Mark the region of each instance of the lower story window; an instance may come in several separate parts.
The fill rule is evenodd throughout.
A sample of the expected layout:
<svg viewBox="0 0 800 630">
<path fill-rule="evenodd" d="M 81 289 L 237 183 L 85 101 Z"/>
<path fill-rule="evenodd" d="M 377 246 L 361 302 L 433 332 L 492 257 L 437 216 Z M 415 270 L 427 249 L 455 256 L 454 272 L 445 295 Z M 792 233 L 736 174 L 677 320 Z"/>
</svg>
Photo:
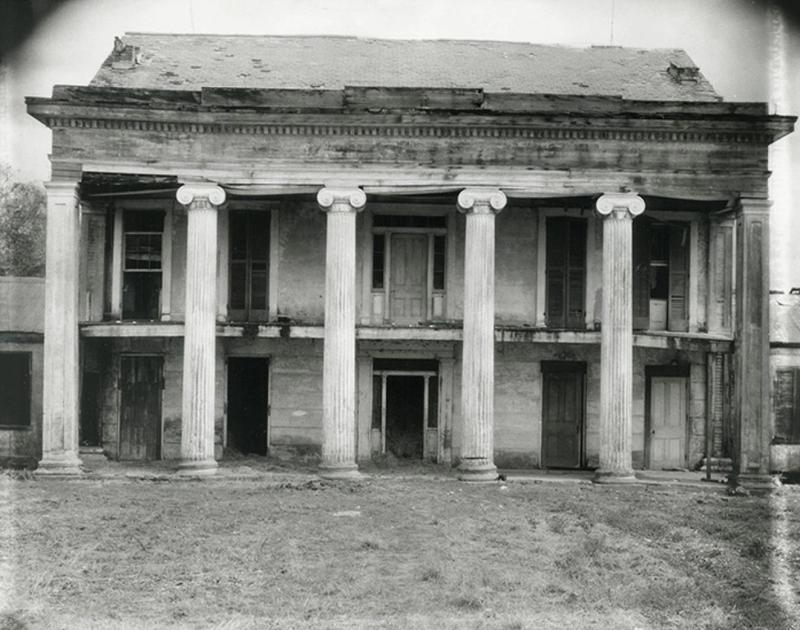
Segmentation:
<svg viewBox="0 0 800 630">
<path fill-rule="evenodd" d="M 31 353 L 25 352 L 0 352 L 0 428 L 30 427 L 31 385 Z"/>
</svg>

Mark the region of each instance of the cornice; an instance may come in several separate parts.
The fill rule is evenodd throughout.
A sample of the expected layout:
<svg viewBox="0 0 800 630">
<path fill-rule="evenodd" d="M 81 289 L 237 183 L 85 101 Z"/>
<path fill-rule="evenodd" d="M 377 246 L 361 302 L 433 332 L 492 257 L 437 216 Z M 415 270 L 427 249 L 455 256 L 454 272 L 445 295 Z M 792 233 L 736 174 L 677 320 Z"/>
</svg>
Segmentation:
<svg viewBox="0 0 800 630">
<path fill-rule="evenodd" d="M 171 121 L 61 116 L 48 116 L 41 119 L 50 129 L 84 129 L 117 130 L 185 134 L 210 134 L 264 136 L 368 137 L 486 139 L 558 140 L 699 143 L 769 144 L 773 138 L 773 133 L 762 129 L 749 130 L 725 129 L 678 130 L 648 128 L 639 121 L 640 128 L 578 127 L 555 123 L 500 124 L 491 122 L 464 124 L 455 123 L 427 124 L 415 122 L 359 124 L 286 122 L 280 123 Z"/>
</svg>

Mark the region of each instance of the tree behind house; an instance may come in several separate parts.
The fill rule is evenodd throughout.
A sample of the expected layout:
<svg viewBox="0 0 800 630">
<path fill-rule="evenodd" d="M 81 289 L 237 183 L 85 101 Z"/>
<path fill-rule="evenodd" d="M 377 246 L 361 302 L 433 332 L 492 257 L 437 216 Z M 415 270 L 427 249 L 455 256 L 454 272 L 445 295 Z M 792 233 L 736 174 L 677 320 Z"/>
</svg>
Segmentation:
<svg viewBox="0 0 800 630">
<path fill-rule="evenodd" d="M 0 166 L 0 276 L 44 276 L 45 266 L 45 236 L 46 194 L 42 186 L 37 184 L 16 182 L 12 181 L 9 167 Z"/>
</svg>

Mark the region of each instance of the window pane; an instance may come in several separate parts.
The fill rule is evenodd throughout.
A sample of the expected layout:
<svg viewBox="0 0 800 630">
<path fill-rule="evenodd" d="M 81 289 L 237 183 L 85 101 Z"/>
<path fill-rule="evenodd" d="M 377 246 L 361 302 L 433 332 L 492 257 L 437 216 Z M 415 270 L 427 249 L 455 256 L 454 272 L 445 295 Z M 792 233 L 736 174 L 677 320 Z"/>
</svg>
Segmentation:
<svg viewBox="0 0 800 630">
<path fill-rule="evenodd" d="M 251 276 L 251 309 L 263 310 L 267 310 L 267 275 L 265 263 L 254 263 L 252 267 Z"/>
<path fill-rule="evenodd" d="M 265 211 L 254 211 L 250 213 L 250 228 L 249 233 L 251 241 L 251 255 L 253 259 L 262 260 L 266 260 L 267 256 L 269 240 L 269 213 Z"/>
<path fill-rule="evenodd" d="M 230 236 L 231 260 L 242 260 L 246 259 L 247 253 L 247 217 L 245 212 L 239 211 L 230 211 Z"/>
<path fill-rule="evenodd" d="M 445 286 L 445 274 L 446 252 L 446 240 L 444 236 L 434 236 L 434 243 L 433 276 L 433 290 L 444 290 Z"/>
<path fill-rule="evenodd" d="M 158 319 L 160 312 L 161 274 L 141 271 L 126 271 L 123 275 L 123 319 L 136 319 L 151 320 Z"/>
<path fill-rule="evenodd" d="M 230 308 L 236 310 L 241 310 L 246 308 L 246 263 L 242 262 L 232 262 L 231 267 L 230 296 Z"/>
<path fill-rule="evenodd" d="M 162 235 L 159 233 L 143 234 L 137 233 L 129 234 L 125 234 L 125 270 L 150 270 L 157 271 L 161 269 Z"/>
<path fill-rule="evenodd" d="M 126 210 L 123 214 L 123 228 L 125 232 L 163 232 L 164 216 L 164 211 L 141 210 Z"/>
<path fill-rule="evenodd" d="M 30 361 L 30 353 L 12 352 L 2 352 L 0 356 L 0 426 L 30 426 L 30 375 L 29 371 Z"/>
<path fill-rule="evenodd" d="M 385 250 L 385 236 L 381 234 L 375 234 L 373 237 L 373 255 L 372 278 L 372 289 L 380 289 L 384 288 L 384 272 Z"/>
</svg>

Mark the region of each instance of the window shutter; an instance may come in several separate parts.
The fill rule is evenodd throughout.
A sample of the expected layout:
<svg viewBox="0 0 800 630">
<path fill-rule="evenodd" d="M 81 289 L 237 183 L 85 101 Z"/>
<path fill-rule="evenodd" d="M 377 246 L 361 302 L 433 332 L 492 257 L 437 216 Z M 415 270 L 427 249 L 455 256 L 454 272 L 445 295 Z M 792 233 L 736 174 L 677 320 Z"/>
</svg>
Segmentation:
<svg viewBox="0 0 800 630">
<path fill-rule="evenodd" d="M 567 328 L 585 328 L 585 282 L 586 238 L 586 222 L 581 219 L 569 220 L 569 232 L 567 260 Z"/>
<path fill-rule="evenodd" d="M 668 329 L 672 331 L 688 331 L 688 303 L 689 231 L 688 226 L 681 226 L 671 225 L 669 233 L 669 294 L 668 317 Z"/>
<path fill-rule="evenodd" d="M 566 328 L 567 323 L 566 310 L 566 296 L 565 291 L 567 247 L 567 222 L 562 218 L 548 218 L 546 225 L 546 318 L 548 327 L 557 328 Z"/>
<path fill-rule="evenodd" d="M 793 380 L 793 402 L 791 418 L 791 429 L 788 433 L 788 439 L 791 444 L 800 444 L 800 368 L 795 368 L 792 370 Z"/>
<path fill-rule="evenodd" d="M 644 217 L 633 219 L 632 251 L 633 328 L 637 330 L 645 330 L 649 328 L 650 272 L 649 237 L 649 221 Z M 603 291 L 614 290 L 614 287 L 603 287 Z"/>
</svg>

